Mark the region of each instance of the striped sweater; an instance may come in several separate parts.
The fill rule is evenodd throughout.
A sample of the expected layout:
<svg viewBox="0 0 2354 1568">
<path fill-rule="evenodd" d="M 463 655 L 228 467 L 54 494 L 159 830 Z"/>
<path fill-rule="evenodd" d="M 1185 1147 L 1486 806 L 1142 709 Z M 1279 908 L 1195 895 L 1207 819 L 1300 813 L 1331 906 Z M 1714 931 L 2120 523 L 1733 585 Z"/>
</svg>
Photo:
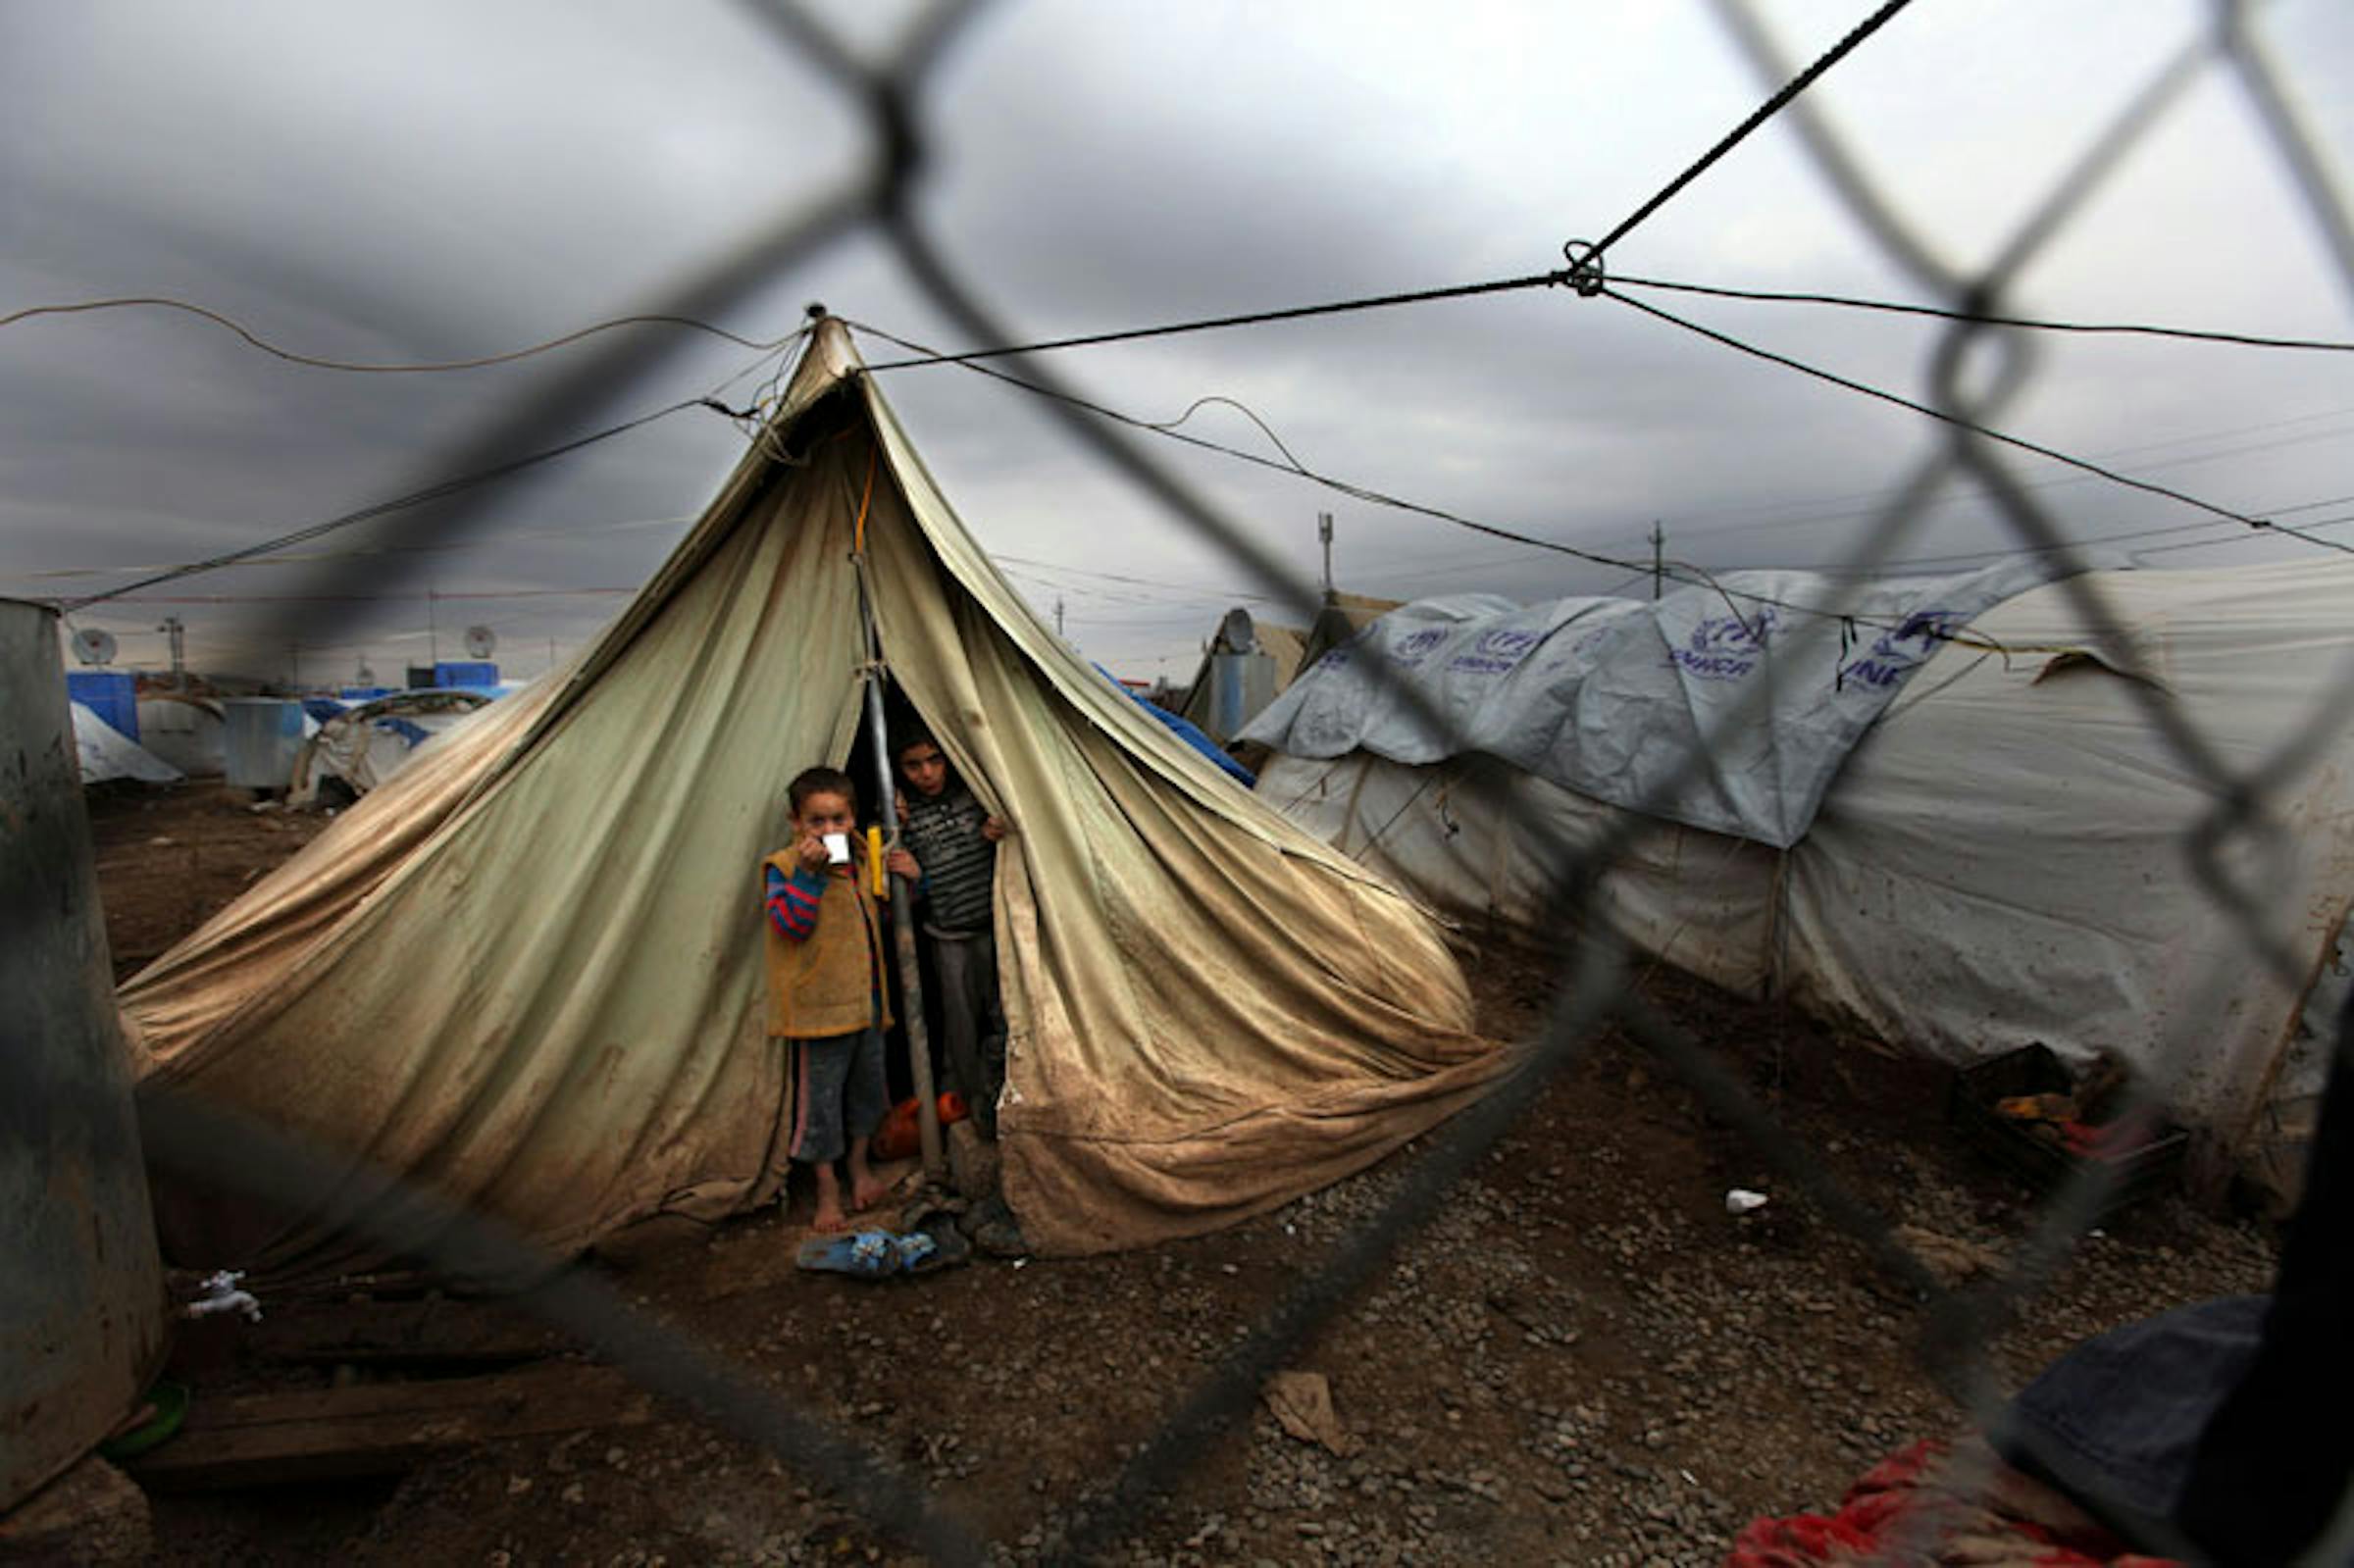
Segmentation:
<svg viewBox="0 0 2354 1568">
<path fill-rule="evenodd" d="M 997 845 L 981 835 L 989 813 L 966 788 L 954 787 L 934 798 L 909 794 L 902 839 L 922 872 L 918 891 L 925 901 L 928 923 L 943 934 L 956 936 L 988 934 L 993 928 L 994 873 Z"/>
</svg>

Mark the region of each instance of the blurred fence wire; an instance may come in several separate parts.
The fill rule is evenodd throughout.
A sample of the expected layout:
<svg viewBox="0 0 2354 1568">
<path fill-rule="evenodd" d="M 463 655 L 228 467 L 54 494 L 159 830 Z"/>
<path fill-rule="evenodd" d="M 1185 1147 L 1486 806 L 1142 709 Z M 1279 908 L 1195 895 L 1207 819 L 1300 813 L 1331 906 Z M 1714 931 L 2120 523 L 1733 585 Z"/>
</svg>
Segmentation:
<svg viewBox="0 0 2354 1568">
<path fill-rule="evenodd" d="M 1745 0 L 1715 0 L 1716 15 L 1769 90 L 1757 113 L 1596 244 L 1569 244 L 1566 267 L 1495 286 L 1562 285 L 1566 311 L 1619 306 L 1664 316 L 1611 284 L 1610 251 L 1741 137 L 1771 120 L 1793 129 L 1808 158 L 1888 260 L 1949 314 L 1919 395 L 1903 401 L 1938 422 L 1944 437 L 1873 518 L 1841 567 L 1859 583 L 1919 539 L 1930 499 L 1950 481 L 1971 480 L 1993 498 L 2018 547 L 2085 564 L 2014 466 L 2017 443 L 1994 428 L 2003 409 L 2035 383 L 2035 343 L 2007 303 L 2014 281 L 2071 224 L 2196 83 L 2220 73 L 2235 83 L 2353 292 L 2354 224 L 2248 6 L 2226 0 L 2049 179 L 2028 215 L 1973 269 L 1949 262 L 1903 213 L 1909 192 L 1803 91 L 1904 7 L 1884 4 L 1828 53 L 1796 72 Z M 1970 1292 L 1949 1291 L 1880 1212 L 1842 1186 L 1710 1049 L 1640 997 L 1598 896 L 1604 874 L 1641 830 L 1630 815 L 1574 855 L 1552 899 L 1559 930 L 1583 934 L 1562 971 L 1553 1013 L 1495 1091 L 1436 1135 L 1382 1208 L 1318 1261 L 1073 1517 L 1058 1558 L 1082 1562 L 1130 1531 L 1136 1509 L 1169 1489 L 1256 1398 L 1264 1379 L 1338 1313 L 1528 1108 L 1540 1087 L 1612 1026 L 1660 1060 L 1822 1213 L 1929 1302 L 1919 1354 L 1930 1375 L 1981 1428 L 1999 1422 L 2002 1398 L 1989 1348 L 2094 1224 L 2113 1179 L 2097 1161 L 2054 1195 L 2006 1284 Z M 1032 354 L 934 235 L 917 196 L 935 159 L 925 112 L 947 59 L 984 16 L 978 0 L 946 0 L 923 11 L 884 59 L 869 65 L 817 20 L 782 0 L 743 0 L 781 48 L 815 66 L 868 127 L 868 167 L 851 186 L 785 211 L 638 312 L 647 318 L 705 317 L 852 232 L 877 235 L 972 349 L 877 365 L 876 373 L 941 363 L 994 375 L 1039 396 L 1075 442 L 1165 509 L 1173 526 L 1214 544 L 1269 596 L 1313 617 L 1321 591 L 1146 448 L 1151 429 L 1087 401 Z M 993 1549 L 911 1475 L 900 1473 L 640 1316 L 574 1271 L 534 1298 L 543 1310 L 644 1381 L 843 1493 L 878 1533 L 909 1540 L 942 1561 L 979 1561 Z M 2216 980 L 2251 963 L 2296 977 L 2287 933 L 2235 851 L 2277 831 L 2277 802 L 2328 737 L 2354 720 L 2354 669 L 2344 670 L 2292 743 L 2252 766 L 2235 766 L 2166 687 L 2126 682 L 2146 720 L 2212 802 L 2182 846 L 2205 891 L 2241 936 L 2243 951 L 2218 958 Z M 471 478 L 425 486 L 415 496 L 446 503 L 421 516 L 404 545 L 423 549 L 459 534 L 486 502 L 475 479 L 512 470 L 518 450 L 547 448 L 664 353 L 663 334 L 611 336 L 517 415 L 471 437 L 435 467 Z M 224 1133 L 218 1110 L 164 1100 L 153 1109 L 159 1158 L 198 1167 L 211 1180 L 303 1183 L 304 1151 L 253 1129 Z M 478 1270 L 483 1253 L 524 1245 L 479 1218 L 454 1229 L 437 1261 Z M 2075 570 L 2062 580 L 2076 615 L 2094 632 L 2117 623 L 2097 578 Z M 317 567 L 319 592 L 336 592 L 339 573 L 384 571 L 328 558 Z M 2183 1063 L 2164 1058 L 2137 1092 L 2163 1098 Z M 1747 345 L 1696 323 L 1663 319 L 1747 354 Z M 221 1165 L 224 1146 L 255 1154 L 243 1174 Z M 1755 699 L 1722 721 L 1735 727 L 1759 716 Z M 2144 1543 L 2195 1557 L 2184 1542 Z"/>
</svg>

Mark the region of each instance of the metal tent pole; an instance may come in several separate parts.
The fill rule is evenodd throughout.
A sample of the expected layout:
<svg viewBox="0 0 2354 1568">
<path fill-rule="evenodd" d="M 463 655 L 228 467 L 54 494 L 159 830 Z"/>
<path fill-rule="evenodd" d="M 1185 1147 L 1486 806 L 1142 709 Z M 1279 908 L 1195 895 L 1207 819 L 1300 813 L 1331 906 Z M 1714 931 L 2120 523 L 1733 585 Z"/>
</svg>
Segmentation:
<svg viewBox="0 0 2354 1568">
<path fill-rule="evenodd" d="M 902 992 L 902 1022 L 908 1043 L 911 1081 L 917 1100 L 922 1166 L 927 1185 L 944 1185 L 946 1171 L 912 915 L 914 885 L 905 878 L 896 878 L 889 914 Z M 864 673 L 866 716 L 878 787 L 878 808 L 888 841 L 896 841 L 897 835 L 895 785 L 887 728 L 883 690 L 884 671 L 862 557 L 857 561 L 861 615 L 867 657 Z"/>
</svg>

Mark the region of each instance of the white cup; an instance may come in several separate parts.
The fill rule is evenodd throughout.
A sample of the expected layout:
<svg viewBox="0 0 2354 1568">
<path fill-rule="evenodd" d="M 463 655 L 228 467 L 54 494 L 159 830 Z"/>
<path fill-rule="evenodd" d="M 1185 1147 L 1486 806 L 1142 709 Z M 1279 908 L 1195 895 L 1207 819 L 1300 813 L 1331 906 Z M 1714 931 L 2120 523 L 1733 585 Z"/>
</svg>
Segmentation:
<svg viewBox="0 0 2354 1568">
<path fill-rule="evenodd" d="M 822 835 L 829 862 L 838 865 L 848 864 L 851 859 L 850 838 L 846 833 L 829 833 Z"/>
</svg>

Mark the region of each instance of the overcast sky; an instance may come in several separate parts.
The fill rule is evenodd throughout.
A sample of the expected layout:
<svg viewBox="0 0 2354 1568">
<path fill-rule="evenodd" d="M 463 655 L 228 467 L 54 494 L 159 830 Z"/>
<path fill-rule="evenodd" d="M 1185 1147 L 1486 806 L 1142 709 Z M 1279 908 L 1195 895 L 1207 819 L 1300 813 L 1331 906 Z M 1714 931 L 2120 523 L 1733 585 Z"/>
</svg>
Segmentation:
<svg viewBox="0 0 2354 1568">
<path fill-rule="evenodd" d="M 207 306 L 298 352 L 368 362 L 493 354 L 652 304 L 763 229 L 858 183 L 875 144 L 848 103 L 744 7 L 717 4 L 126 4 L 0 7 L 0 311 L 117 295 L 170 295 Z M 922 116 L 933 150 L 916 207 L 970 287 L 1024 336 L 1049 336 L 1545 271 L 1565 239 L 1605 232 L 1752 109 L 1764 89 L 1710 5 L 1664 0 L 1568 5 L 1112 5 L 1034 0 L 986 10 L 944 61 Z M 1711 567 L 1836 564 L 1932 435 L 1920 419 L 1736 355 L 1611 301 L 1547 290 L 1057 354 L 1054 366 L 1099 401 L 1157 422 L 1211 394 L 1243 400 L 1314 469 L 1508 528 L 1639 562 L 1655 518 L 1673 557 Z M 459 375 L 365 376 L 289 366 L 185 315 L 132 311 L 34 319 L 0 330 L 0 594 L 71 596 L 279 534 L 441 479 L 510 430 L 554 442 L 713 388 L 755 366 L 750 350 L 685 332 L 652 337 L 627 380 L 566 404 L 595 346 Z M 495 630 L 507 673 L 528 678 L 590 633 L 654 568 L 743 447 L 740 430 L 692 410 L 537 470 L 456 514 L 396 514 L 310 546 L 366 551 L 362 602 L 289 607 L 281 596 L 355 589 L 311 562 L 227 569 L 83 613 L 140 666 L 163 662 L 162 616 L 185 619 L 196 665 L 345 681 L 364 657 L 384 674 L 478 623 Z M 2209 14 L 2161 0 L 1919 0 L 1813 90 L 1885 197 L 1952 268 L 1983 266 L 2067 164 Z M 2213 65 L 2024 271 L 2010 306 L 2055 316 L 2354 340 L 2353 295 L 2232 76 Z M 1219 611 L 1258 583 L 1081 450 L 1023 393 L 957 368 L 892 372 L 884 386 L 965 523 L 1084 650 L 1125 675 L 1185 677 Z M 2233 508 L 2354 536 L 2354 356 L 2049 335 L 2004 428 Z M 1613 249 L 1614 274 L 1926 300 L 1773 124 Z M 1340 586 L 1394 597 L 1484 589 L 1523 600 L 1619 587 L 1628 576 L 1337 497 L 1303 481 L 1154 441 L 1164 462 L 1307 572 L 1318 510 L 1336 513 Z M 759 341 L 791 331 L 805 302 L 944 347 L 966 344 L 867 227 L 717 302 L 714 320 Z M 1678 313 L 1858 379 L 1922 396 L 1937 328 L 1855 311 L 1644 295 Z M 2341 192 L 2354 192 L 2354 11 L 2339 0 L 2277 0 L 2261 29 Z M 2203 514 L 2022 457 L 2021 473 L 2078 536 L 2179 527 Z M 1906 559 L 2001 549 L 2009 538 L 1975 496 L 1954 489 L 1893 552 Z M 2227 564 L 2309 549 L 2224 527 L 2130 541 L 2151 570 Z M 1810 58 L 1868 12 L 1867 0 L 1790 0 L 1761 9 L 1787 55 Z M 831 7 L 863 49 L 884 47 L 904 8 Z M 1186 429 L 1271 454 L 1241 415 L 1211 404 Z M 775 362 L 723 394 L 741 406 Z"/>
</svg>

